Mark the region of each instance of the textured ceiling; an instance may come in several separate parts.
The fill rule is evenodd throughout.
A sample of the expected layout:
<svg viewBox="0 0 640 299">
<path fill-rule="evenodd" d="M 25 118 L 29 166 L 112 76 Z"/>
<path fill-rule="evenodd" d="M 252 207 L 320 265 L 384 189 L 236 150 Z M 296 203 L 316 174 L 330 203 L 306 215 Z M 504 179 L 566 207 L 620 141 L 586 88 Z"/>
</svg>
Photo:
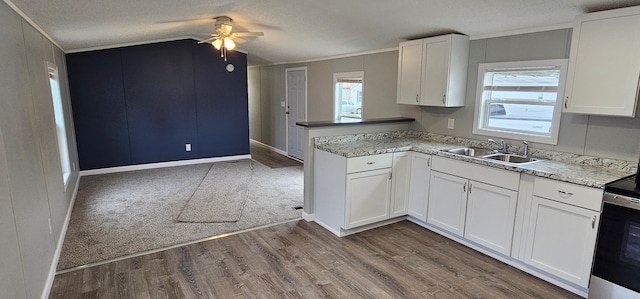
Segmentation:
<svg viewBox="0 0 640 299">
<path fill-rule="evenodd" d="M 193 32 L 214 32 L 212 17 L 225 15 L 234 19 L 234 31 L 263 31 L 264 37 L 253 37 L 237 48 L 249 53 L 249 61 L 251 65 L 307 60 L 331 56 L 396 47 L 399 42 L 409 39 L 453 32 L 462 33 L 473 37 L 508 31 L 570 23 L 575 16 L 589 12 L 636 5 L 640 5 L 640 0 L 380 0 L 153 0 L 4 0 L 13 4 L 32 20 L 67 52 L 72 52 L 192 36 Z"/>
</svg>

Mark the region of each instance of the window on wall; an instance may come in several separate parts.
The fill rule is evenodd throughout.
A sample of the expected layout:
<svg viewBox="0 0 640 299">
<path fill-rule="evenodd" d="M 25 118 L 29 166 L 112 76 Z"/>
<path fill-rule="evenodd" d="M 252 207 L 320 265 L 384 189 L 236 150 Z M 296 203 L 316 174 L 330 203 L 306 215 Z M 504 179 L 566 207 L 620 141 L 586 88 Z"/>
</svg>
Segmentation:
<svg viewBox="0 0 640 299">
<path fill-rule="evenodd" d="M 557 144 L 558 133 L 561 115 L 561 109 L 567 65 L 566 58 L 556 60 L 545 60 L 479 64 L 476 106 L 473 134 L 478 134 L 503 138 L 518 139 L 549 144 Z"/>
<path fill-rule="evenodd" d="M 364 72 L 351 72 L 349 73 L 335 73 L 333 77 L 334 95 L 334 119 L 339 120 L 358 119 L 362 119 L 363 109 L 363 92 Z"/>
<path fill-rule="evenodd" d="M 63 184 L 66 186 L 68 182 L 71 173 L 71 169 L 65 124 L 64 117 L 64 112 L 60 88 L 58 69 L 54 63 L 47 62 L 48 76 L 54 111 L 54 115 L 60 160 L 62 171 Z"/>
</svg>

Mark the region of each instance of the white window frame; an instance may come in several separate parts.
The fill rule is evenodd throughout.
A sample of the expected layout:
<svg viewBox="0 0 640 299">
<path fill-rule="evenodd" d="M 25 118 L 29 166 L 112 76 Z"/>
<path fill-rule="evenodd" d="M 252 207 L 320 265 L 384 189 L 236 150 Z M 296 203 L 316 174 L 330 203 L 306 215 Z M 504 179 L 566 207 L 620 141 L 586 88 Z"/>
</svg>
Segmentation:
<svg viewBox="0 0 640 299">
<path fill-rule="evenodd" d="M 65 190 L 67 188 L 71 173 L 71 166 L 70 155 L 68 145 L 68 138 L 66 130 L 65 114 L 64 109 L 64 104 L 62 100 L 62 92 L 60 84 L 58 68 L 55 64 L 47 61 L 45 62 L 47 71 L 47 79 L 49 84 L 54 116 L 54 122 L 56 133 L 56 138 L 58 146 L 58 151 L 61 164 L 62 180 Z M 51 85 L 53 80 L 55 82 L 55 86 Z"/>
<path fill-rule="evenodd" d="M 540 60 L 490 63 L 483 63 L 479 64 L 476 93 L 475 110 L 473 128 L 473 134 L 510 139 L 522 140 L 539 143 L 556 145 L 557 143 L 562 111 L 562 103 L 563 103 L 568 60 L 566 59 L 550 59 L 548 60 Z M 483 96 L 484 92 L 484 77 L 486 72 L 492 70 L 499 70 L 535 68 L 543 68 L 546 67 L 557 67 L 561 70 L 557 90 L 557 96 L 554 108 L 550 133 L 548 136 L 538 134 L 498 129 L 480 128 L 481 117 L 483 117 L 482 109 L 484 108 Z"/>
<path fill-rule="evenodd" d="M 365 82 L 364 71 L 358 71 L 354 72 L 334 73 L 333 76 L 333 112 L 334 120 L 341 121 L 341 114 L 339 108 L 341 105 L 336 97 L 336 85 L 340 78 L 350 78 L 357 77 L 362 78 L 362 93 L 361 95 L 362 99 L 362 103 L 361 107 L 362 111 L 360 119 L 365 119 L 364 118 L 364 113 L 365 101 L 364 103 L 365 95 Z M 359 119 L 353 119 L 354 121 L 358 121 Z"/>
</svg>

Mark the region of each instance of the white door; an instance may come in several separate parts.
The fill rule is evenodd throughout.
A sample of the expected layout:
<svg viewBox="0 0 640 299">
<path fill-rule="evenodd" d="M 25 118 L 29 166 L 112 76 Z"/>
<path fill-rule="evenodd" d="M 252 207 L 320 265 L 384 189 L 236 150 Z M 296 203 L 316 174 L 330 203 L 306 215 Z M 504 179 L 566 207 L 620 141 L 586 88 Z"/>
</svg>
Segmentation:
<svg viewBox="0 0 640 299">
<path fill-rule="evenodd" d="M 429 199 L 427 213 L 427 223 L 431 224 L 445 230 L 462 237 L 464 232 L 464 228 L 467 200 L 467 194 L 468 180 L 460 177 L 432 171 L 430 181 Z"/>
<path fill-rule="evenodd" d="M 599 213 L 585 209 L 534 196 L 533 200 L 527 239 L 525 262 L 530 265 L 584 287 L 588 287 L 595 246 Z"/>
<path fill-rule="evenodd" d="M 346 189 L 345 216 L 345 224 L 344 228 L 348 229 L 388 219 L 389 218 L 391 187 L 391 168 L 376 170 L 355 173 L 347 175 Z"/>
<path fill-rule="evenodd" d="M 469 240 L 508 256 L 511 252 L 517 197 L 516 191 L 506 189 L 470 180 L 469 185 L 464 237 Z"/>
<path fill-rule="evenodd" d="M 287 94 L 286 98 L 287 102 L 286 112 L 287 120 L 287 154 L 300 160 L 304 160 L 304 129 L 301 127 L 296 125 L 297 122 L 302 122 L 306 121 L 306 68 L 295 68 L 291 69 L 286 69 L 286 84 Z"/>
<path fill-rule="evenodd" d="M 427 208 L 430 174 L 430 160 L 432 156 L 420 153 L 413 153 L 410 180 L 410 186 L 408 210 L 408 214 L 422 221 L 426 221 L 427 215 Z"/>
</svg>

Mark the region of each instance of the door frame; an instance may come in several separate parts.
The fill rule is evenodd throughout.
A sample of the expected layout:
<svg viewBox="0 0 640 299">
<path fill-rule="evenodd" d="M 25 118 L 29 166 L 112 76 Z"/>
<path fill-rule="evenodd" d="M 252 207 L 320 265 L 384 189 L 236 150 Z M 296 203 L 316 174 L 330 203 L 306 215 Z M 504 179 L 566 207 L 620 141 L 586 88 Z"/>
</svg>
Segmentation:
<svg viewBox="0 0 640 299">
<path fill-rule="evenodd" d="M 305 85 L 304 103 L 305 107 L 304 112 L 304 121 L 307 121 L 308 113 L 308 102 L 307 104 L 308 96 L 308 70 L 306 66 L 302 67 L 285 68 L 285 108 L 285 115 L 284 113 L 285 121 L 285 151 L 289 157 L 291 157 L 289 154 L 289 120 L 288 114 L 286 113 L 289 109 L 288 84 L 288 78 L 287 74 L 291 71 L 304 71 L 305 80 L 304 87 Z"/>
</svg>

